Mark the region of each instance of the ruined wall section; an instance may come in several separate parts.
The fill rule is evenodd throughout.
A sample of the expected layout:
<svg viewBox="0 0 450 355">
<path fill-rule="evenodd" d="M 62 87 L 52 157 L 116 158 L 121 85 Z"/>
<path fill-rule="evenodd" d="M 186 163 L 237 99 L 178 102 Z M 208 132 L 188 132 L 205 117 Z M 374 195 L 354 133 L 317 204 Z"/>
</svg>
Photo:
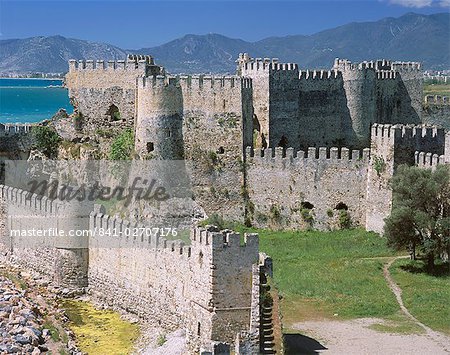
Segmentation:
<svg viewBox="0 0 450 355">
<path fill-rule="evenodd" d="M 337 146 L 341 147 L 354 144 L 356 140 L 347 103 L 342 74 L 337 71 L 310 71 L 301 71 L 299 75 L 299 100 L 298 127 L 295 132 L 298 136 L 297 142 L 294 148 L 301 149 L 306 149 L 313 146 Z M 291 126 L 284 129 L 290 130 Z"/>
<path fill-rule="evenodd" d="M 253 94 L 253 107 L 252 128 L 251 130 L 254 135 L 253 141 L 255 147 L 264 148 L 268 146 L 270 137 L 270 128 L 269 130 L 270 115 L 269 111 L 270 107 L 270 68 L 272 64 L 277 64 L 277 60 L 267 58 L 263 60 L 259 58 L 254 61 L 247 57 L 247 62 L 241 64 L 238 69 L 238 73 L 243 77 L 250 78 L 252 79 Z"/>
<path fill-rule="evenodd" d="M 127 237 L 125 231 L 136 226 L 126 221 L 98 213 L 91 215 L 91 229 L 102 230 L 113 230 L 125 232 L 109 238 L 97 234 L 91 239 L 89 272 L 90 290 L 97 297 L 105 301 L 110 305 L 126 309 L 146 319 L 160 322 L 161 326 L 168 330 L 183 328 L 187 330 L 188 340 L 191 349 L 207 349 L 211 341 L 226 341 L 232 343 L 237 333 L 249 329 L 251 312 L 252 266 L 258 261 L 257 237 L 250 236 L 246 237 L 246 244 L 241 247 L 240 236 L 230 231 L 219 232 L 212 228 L 208 230 L 200 228 L 192 230 L 190 245 L 153 235 L 131 236 Z M 230 299 L 233 308 L 225 300 Z"/>
<path fill-rule="evenodd" d="M 351 151 L 346 148 L 318 148 L 311 147 L 305 152 L 300 150 L 294 154 L 294 148 L 288 148 L 285 157 L 281 148 L 267 149 L 261 152 L 253 152 L 247 148 L 247 177 L 249 197 L 253 208 L 253 220 L 256 226 L 261 227 L 304 229 L 312 227 L 324 230 L 338 228 L 337 219 L 340 208 L 347 208 L 354 225 L 365 225 L 365 202 L 367 174 L 369 155 L 368 148 L 362 151 L 356 150 Z"/>
<path fill-rule="evenodd" d="M 81 126 L 86 132 L 100 128 L 120 126 L 121 127 L 132 127 L 134 123 L 135 113 L 136 79 L 148 75 L 155 75 L 165 72 L 162 68 L 155 65 L 151 56 L 129 56 L 127 60 L 106 62 L 89 60 L 83 61 L 69 60 L 69 70 L 65 79 L 65 84 L 69 91 L 69 97 L 75 109 L 75 113 L 82 115 Z"/>
<path fill-rule="evenodd" d="M 181 76 L 179 82 L 183 97 L 183 127 L 184 147 L 186 163 L 190 172 L 195 199 L 205 210 L 208 215 L 216 212 L 229 219 L 243 220 L 243 202 L 242 198 L 243 176 L 243 144 L 251 144 L 251 123 L 253 111 L 252 106 L 252 85 L 250 79 L 233 76 L 228 77 L 192 76 Z"/>
<path fill-rule="evenodd" d="M 28 159 L 29 154 L 33 143 L 33 138 L 30 134 L 33 126 L 32 124 L 0 124 L 0 161 L 8 159 L 11 160 L 19 160 Z"/>
</svg>

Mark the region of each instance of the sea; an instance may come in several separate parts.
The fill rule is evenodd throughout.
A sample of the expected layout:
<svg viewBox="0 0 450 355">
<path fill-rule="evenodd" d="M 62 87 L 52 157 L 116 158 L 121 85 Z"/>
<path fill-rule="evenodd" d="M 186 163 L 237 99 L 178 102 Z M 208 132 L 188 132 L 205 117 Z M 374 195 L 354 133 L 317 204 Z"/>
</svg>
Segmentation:
<svg viewBox="0 0 450 355">
<path fill-rule="evenodd" d="M 0 78 L 0 123 L 36 123 L 50 118 L 61 108 L 65 109 L 68 113 L 73 113 L 73 108 L 70 103 L 67 89 L 63 87 L 63 83 L 62 79 L 44 79 Z"/>
</svg>

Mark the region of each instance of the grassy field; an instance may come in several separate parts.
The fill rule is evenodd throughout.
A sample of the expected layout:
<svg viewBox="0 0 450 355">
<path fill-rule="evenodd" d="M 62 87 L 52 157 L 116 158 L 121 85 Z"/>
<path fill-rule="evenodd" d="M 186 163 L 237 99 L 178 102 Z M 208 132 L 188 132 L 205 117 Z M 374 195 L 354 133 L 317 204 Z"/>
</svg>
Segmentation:
<svg viewBox="0 0 450 355">
<path fill-rule="evenodd" d="M 366 317 L 392 317 L 396 315 L 399 308 L 383 277 L 382 267 L 388 258 L 394 256 L 393 252 L 386 247 L 385 240 L 373 233 L 369 233 L 362 230 L 350 230 L 350 231 L 320 232 L 315 231 L 303 232 L 282 232 L 260 231 L 260 249 L 270 255 L 274 261 L 274 281 L 283 298 L 281 304 L 285 327 L 289 328 L 294 323 L 307 319 L 340 317 L 344 319 Z"/>
<path fill-rule="evenodd" d="M 424 84 L 424 90 L 423 92 L 424 96 L 429 95 L 433 95 L 450 96 L 450 83 L 446 84 L 441 83 L 439 84 Z"/>
<path fill-rule="evenodd" d="M 385 240 L 374 233 L 366 232 L 360 229 L 350 230 L 327 232 L 310 231 L 306 232 L 283 232 L 263 230 L 252 230 L 260 233 L 260 249 L 270 255 L 274 262 L 274 282 L 282 296 L 281 307 L 285 332 L 290 332 L 292 324 L 307 320 L 330 318 L 347 319 L 366 317 L 382 317 L 386 322 L 373 325 L 373 329 L 386 332 L 403 333 L 419 333 L 423 330 L 401 313 L 398 305 L 383 276 L 383 265 L 391 258 L 399 254 L 387 248 Z M 414 316 L 431 328 L 449 333 L 450 325 L 450 289 L 449 276 L 431 276 L 424 273 L 407 271 L 404 267 L 411 262 L 404 259 L 395 263 L 391 268 L 393 276 L 403 290 L 404 302 Z"/>
<path fill-rule="evenodd" d="M 450 274 L 447 268 L 442 268 L 441 272 L 434 276 L 427 274 L 423 271 L 424 264 L 420 261 L 412 262 L 409 260 L 397 260 L 390 269 L 395 282 L 399 285 L 402 290 L 402 298 L 405 305 L 416 318 L 433 329 L 442 331 L 450 335 Z"/>
<path fill-rule="evenodd" d="M 134 343 L 138 337 L 139 333 L 139 327 L 135 324 L 131 324 L 121 319 L 119 314 L 108 310 L 97 310 L 90 303 L 72 300 L 62 302 L 62 306 L 65 310 L 70 321 L 69 326 L 76 336 L 78 346 L 83 353 L 94 354 L 100 354 L 123 355 L 132 353 Z"/>
</svg>

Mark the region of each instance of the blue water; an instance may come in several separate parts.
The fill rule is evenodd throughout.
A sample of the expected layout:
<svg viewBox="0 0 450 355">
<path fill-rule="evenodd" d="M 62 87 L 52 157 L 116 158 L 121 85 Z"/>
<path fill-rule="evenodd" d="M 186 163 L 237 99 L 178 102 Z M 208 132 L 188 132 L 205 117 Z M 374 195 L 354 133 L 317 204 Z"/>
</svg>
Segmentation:
<svg viewBox="0 0 450 355">
<path fill-rule="evenodd" d="M 60 108 L 66 109 L 68 113 L 72 113 L 73 109 L 69 101 L 67 89 L 62 88 L 62 80 L 58 79 L 18 79 L 0 78 L 0 123 L 26 123 L 39 122 L 43 120 L 51 118 Z"/>
</svg>

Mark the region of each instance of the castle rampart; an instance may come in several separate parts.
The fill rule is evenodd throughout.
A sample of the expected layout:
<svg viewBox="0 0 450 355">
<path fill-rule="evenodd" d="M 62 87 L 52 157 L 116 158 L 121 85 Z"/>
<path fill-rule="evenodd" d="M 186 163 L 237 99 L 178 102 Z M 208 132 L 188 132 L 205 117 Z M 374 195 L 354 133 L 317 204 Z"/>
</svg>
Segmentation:
<svg viewBox="0 0 450 355">
<path fill-rule="evenodd" d="M 244 236 L 244 245 L 240 241 L 240 235 L 231 231 L 220 231 L 212 227 L 192 229 L 189 246 L 179 240 L 151 233 L 151 228 L 106 215 L 103 208 L 97 205 L 90 214 L 86 231 L 90 231 L 85 248 L 73 248 L 69 245 L 79 245 L 79 240 L 74 243 L 63 237 L 28 238 L 8 232 L 18 230 L 44 230 L 63 228 L 67 231 L 71 229 L 82 228 L 79 218 L 81 210 L 77 207 L 67 207 L 66 202 L 54 200 L 12 187 L 1 185 L 0 190 L 0 201 L 5 207 L 2 216 L 7 227 L 1 242 L 2 249 L 18 262 L 48 276 L 60 286 L 81 289 L 88 287 L 90 293 L 112 306 L 117 306 L 133 312 L 143 318 L 158 321 L 165 330 L 185 329 L 190 350 L 210 350 L 212 341 L 234 343 L 237 333 L 253 331 L 253 349 L 258 349 L 258 328 L 250 327 L 259 316 L 259 302 L 255 302 L 253 292 L 260 286 L 252 284 L 259 280 L 258 258 L 258 235 L 250 234 Z M 142 228 L 143 234 L 135 234 L 134 228 Z"/>
<path fill-rule="evenodd" d="M 264 226 L 268 225 L 277 228 L 286 227 L 290 228 L 311 227 L 322 229 L 331 229 L 338 228 L 336 217 L 344 210 L 350 215 L 354 224 L 364 224 L 365 216 L 361 211 L 365 209 L 365 194 L 369 156 L 369 150 L 350 150 L 346 148 L 319 148 L 311 147 L 305 151 L 296 151 L 291 148 L 287 149 L 285 155 L 282 148 L 268 149 L 258 151 L 246 150 L 247 182 L 249 197 L 253 207 L 252 218 L 255 225 Z"/>
</svg>

